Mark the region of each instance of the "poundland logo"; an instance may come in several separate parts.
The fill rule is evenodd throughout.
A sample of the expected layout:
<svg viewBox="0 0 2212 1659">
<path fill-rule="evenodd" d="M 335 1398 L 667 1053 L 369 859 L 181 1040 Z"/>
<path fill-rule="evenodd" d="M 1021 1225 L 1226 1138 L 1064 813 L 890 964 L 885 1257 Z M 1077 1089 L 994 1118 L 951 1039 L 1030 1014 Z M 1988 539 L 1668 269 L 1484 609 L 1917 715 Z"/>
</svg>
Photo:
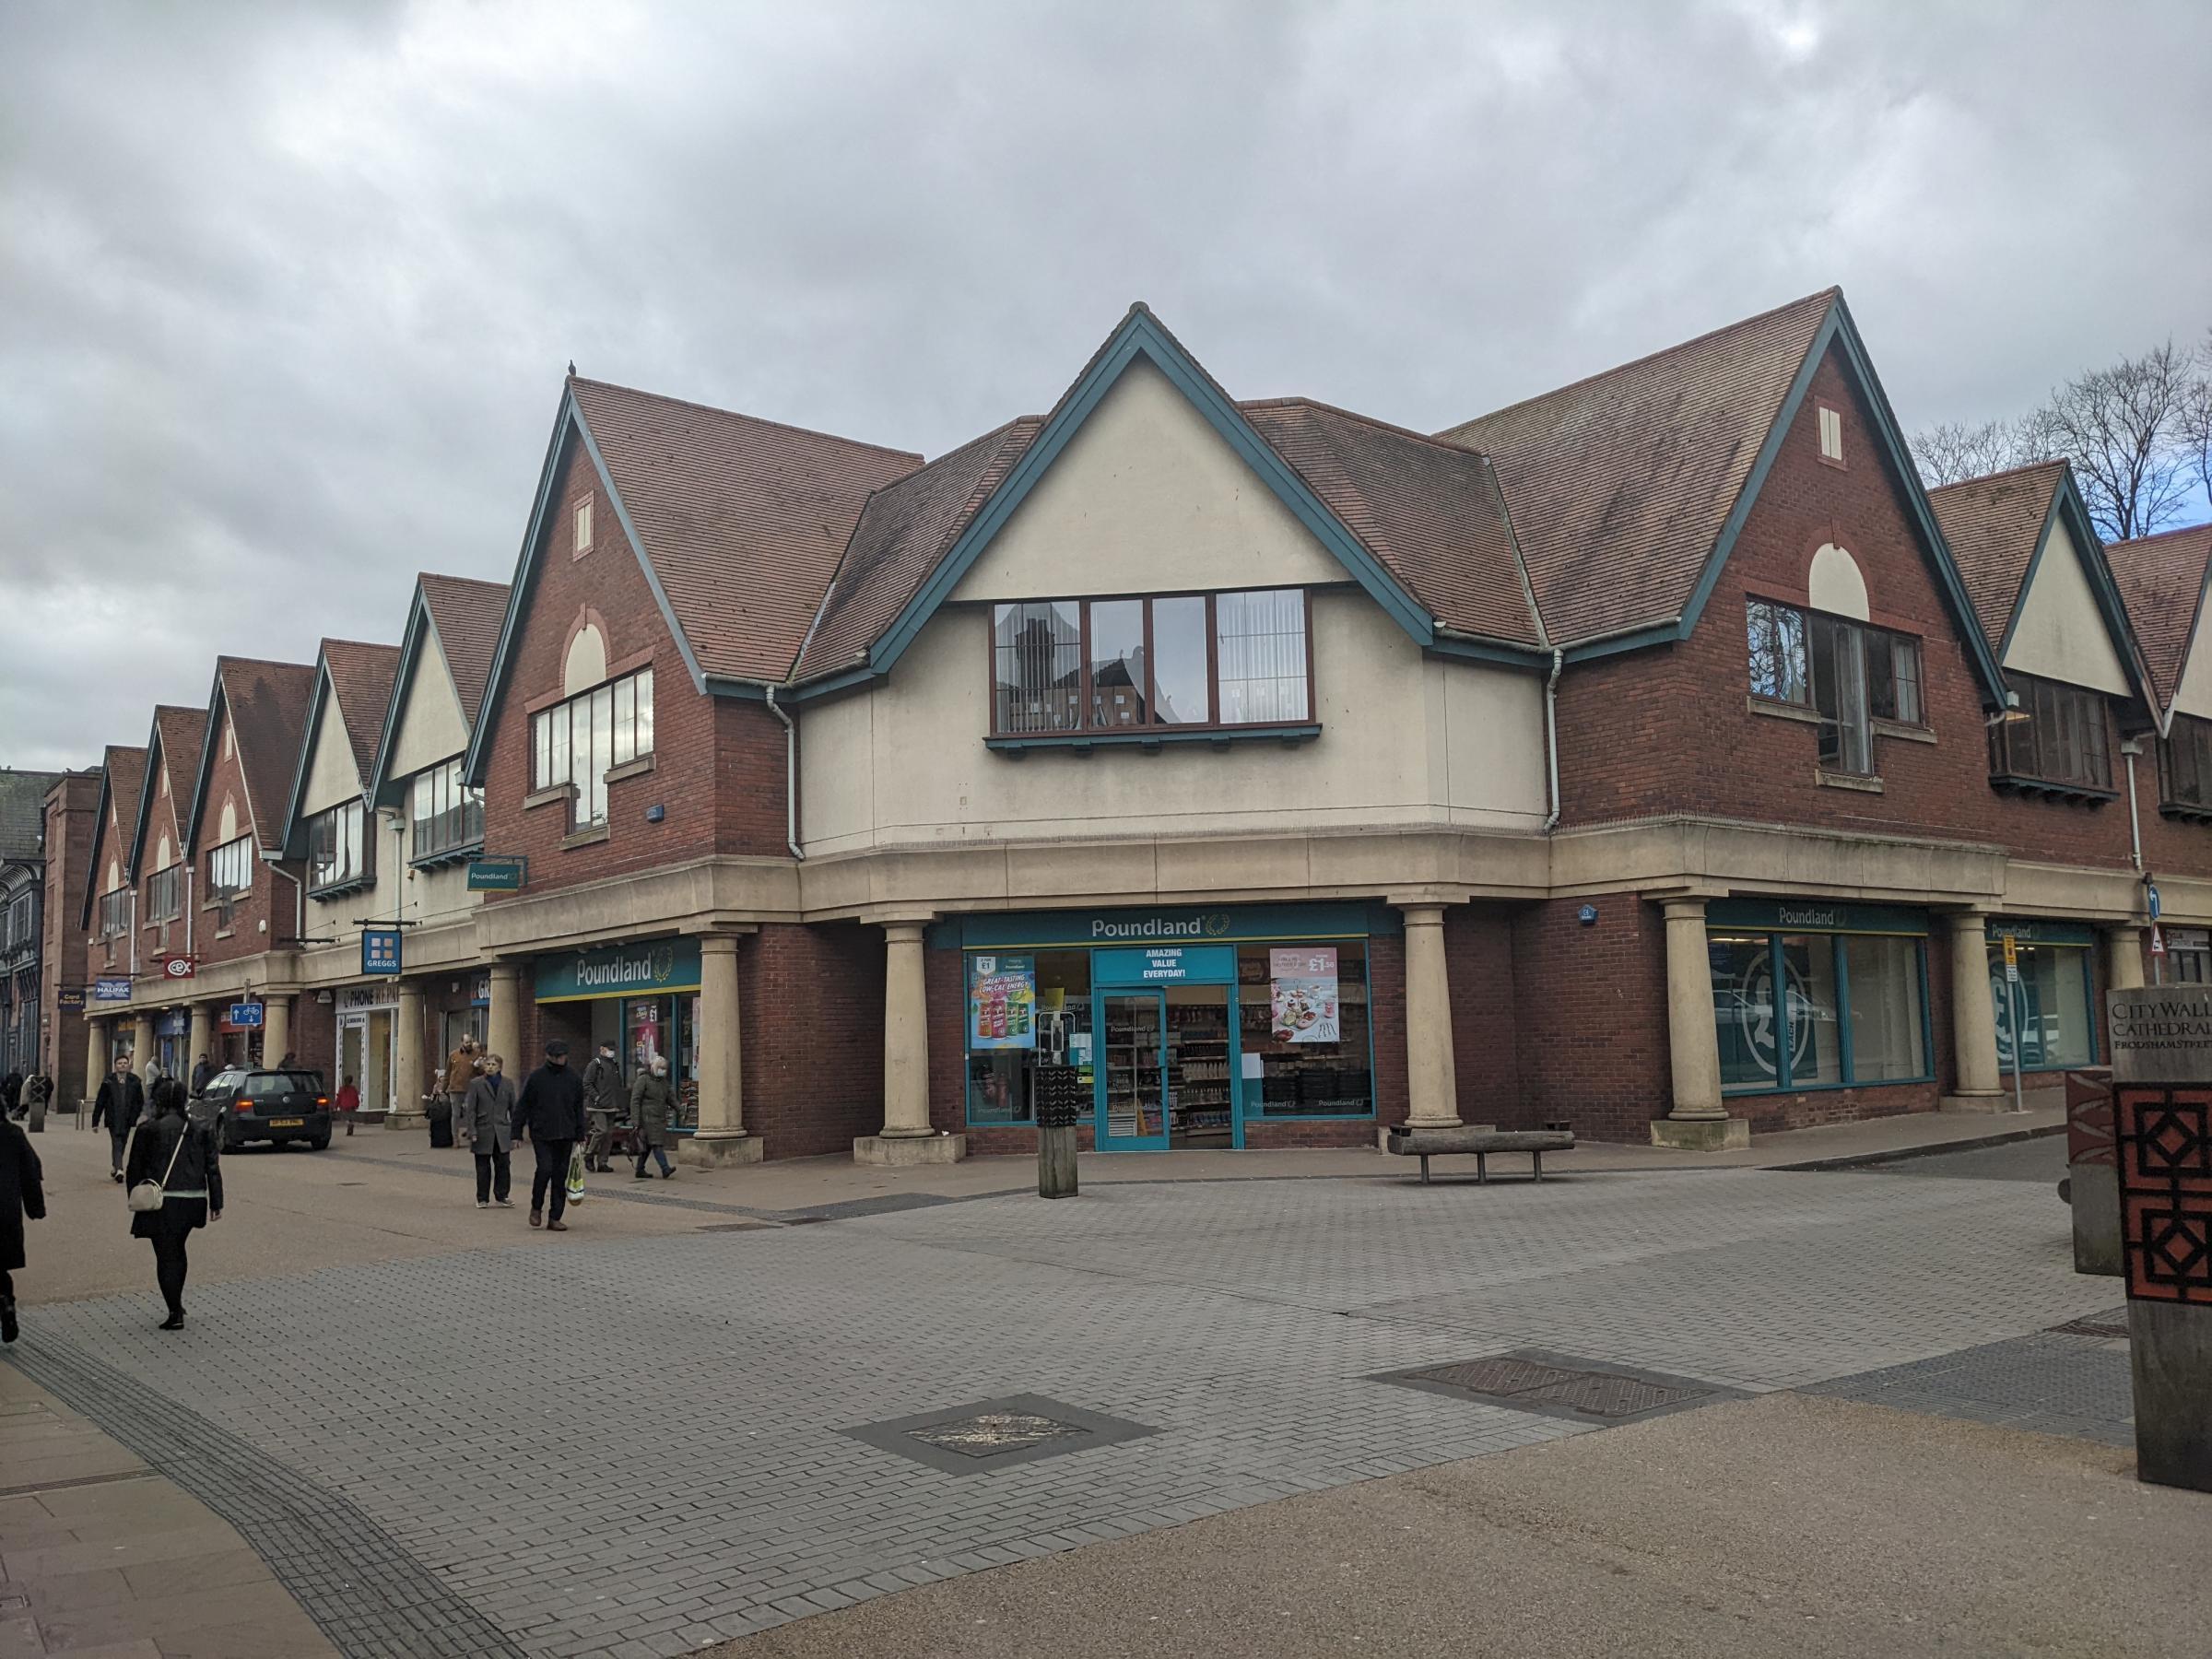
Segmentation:
<svg viewBox="0 0 2212 1659">
<path fill-rule="evenodd" d="M 1227 935 L 1231 922 L 1224 912 L 1212 912 L 1185 919 L 1154 918 L 1135 922 L 1093 921 L 1090 935 L 1094 940 L 1141 940 L 1216 937 Z"/>
<path fill-rule="evenodd" d="M 663 947 L 641 956 L 595 959 L 581 956 L 575 963 L 574 977 L 578 988 L 599 987 L 623 988 L 667 982 L 674 972 L 674 951 Z"/>
</svg>

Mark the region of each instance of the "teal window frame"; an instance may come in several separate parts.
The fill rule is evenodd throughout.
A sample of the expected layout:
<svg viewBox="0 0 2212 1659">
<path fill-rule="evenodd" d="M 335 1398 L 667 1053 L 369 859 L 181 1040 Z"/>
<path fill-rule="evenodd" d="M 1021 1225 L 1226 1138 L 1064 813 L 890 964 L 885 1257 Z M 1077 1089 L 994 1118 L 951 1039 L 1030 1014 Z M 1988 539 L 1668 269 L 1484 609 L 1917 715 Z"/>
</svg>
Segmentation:
<svg viewBox="0 0 2212 1659">
<path fill-rule="evenodd" d="M 2021 1076 L 2053 1074 L 2102 1065 L 2103 1048 L 2095 979 L 2094 947 L 2060 940 L 2027 940 L 2037 947 L 2070 950 L 2079 958 L 2082 979 L 2086 1023 L 2089 1038 L 2089 1051 L 2087 1060 L 2018 1065 L 2017 1069 Z M 2005 1063 L 2001 1049 L 1997 1054 L 2001 1076 L 2010 1076 L 2017 1067 Z M 2001 956 L 1990 957 L 1991 968 L 2001 966 Z M 1995 941 L 1991 941 L 1987 949 L 1993 953 L 2000 948 Z M 2017 1058 L 2018 1037 L 2015 1032 L 2015 1050 Z"/>
<path fill-rule="evenodd" d="M 1929 989 L 1927 940 L 1925 935 L 1835 931 L 1794 927 L 1772 929 L 1735 926 L 1711 930 L 1744 936 L 1764 935 L 1769 954 L 1771 981 L 1777 1002 L 1783 1002 L 1783 1032 L 1776 1042 L 1777 1079 L 1772 1083 L 1724 1085 L 1724 1099 L 1932 1084 L 1936 1080 Z M 1919 1075 L 1857 1081 L 1852 1032 L 1848 957 L 1844 943 L 1853 937 L 1901 937 L 1910 938 L 1913 944 L 1924 1068 Z M 1786 1011 L 1787 980 L 1782 951 L 1784 936 L 1827 938 L 1830 944 L 1836 984 L 1839 1064 L 1842 1081 L 1798 1083 L 1793 1080 Z"/>
</svg>

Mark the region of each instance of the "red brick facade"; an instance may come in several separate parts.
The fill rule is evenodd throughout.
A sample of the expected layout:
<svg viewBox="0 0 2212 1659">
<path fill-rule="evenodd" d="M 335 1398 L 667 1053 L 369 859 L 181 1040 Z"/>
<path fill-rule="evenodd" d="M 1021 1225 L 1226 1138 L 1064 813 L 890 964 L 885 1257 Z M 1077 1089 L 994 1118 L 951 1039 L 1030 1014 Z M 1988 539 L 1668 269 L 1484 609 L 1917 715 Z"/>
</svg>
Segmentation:
<svg viewBox="0 0 2212 1659">
<path fill-rule="evenodd" d="M 304 876 L 300 865 L 293 861 L 281 862 L 282 876 L 263 861 L 257 849 L 252 853 L 250 884 L 235 904 L 227 922 L 210 901 L 209 857 L 224 841 L 222 824 L 225 804 L 231 806 L 237 837 L 255 834 L 255 814 L 281 815 L 286 803 L 250 802 L 236 744 L 226 745 L 219 727 L 213 739 L 213 760 L 202 798 L 196 833 L 192 902 L 195 908 L 194 949 L 203 964 L 218 964 L 288 947 L 297 936 L 300 904 L 295 881 Z M 260 825 L 263 839 L 272 838 L 276 828 L 274 818 Z M 283 767 L 288 776 L 295 757 L 287 756 Z"/>
<path fill-rule="evenodd" d="M 83 1011 L 62 1009 L 59 994 L 65 989 L 88 994 L 88 935 L 80 919 L 89 867 L 100 787 L 97 772 L 65 776 L 46 797 L 45 858 L 41 903 L 41 1063 L 54 1081 L 54 1100 L 70 1103 L 85 1096 L 86 1031 Z"/>
</svg>

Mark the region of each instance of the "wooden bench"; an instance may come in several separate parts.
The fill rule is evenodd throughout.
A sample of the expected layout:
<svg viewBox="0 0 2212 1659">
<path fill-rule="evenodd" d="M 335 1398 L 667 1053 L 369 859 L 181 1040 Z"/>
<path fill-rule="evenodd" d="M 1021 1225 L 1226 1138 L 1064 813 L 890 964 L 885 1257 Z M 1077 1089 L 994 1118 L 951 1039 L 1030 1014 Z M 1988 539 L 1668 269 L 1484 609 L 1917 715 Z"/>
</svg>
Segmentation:
<svg viewBox="0 0 2212 1659">
<path fill-rule="evenodd" d="M 1542 1181 L 1542 1153 L 1573 1148 L 1573 1133 L 1565 1130 L 1508 1131 L 1475 1127 L 1410 1128 L 1394 1124 L 1388 1132 L 1387 1151 L 1420 1159 L 1420 1182 L 1426 1185 L 1430 1181 L 1429 1160 L 1432 1156 L 1474 1155 L 1477 1163 L 1477 1183 L 1487 1183 L 1487 1157 L 1494 1152 L 1526 1152 L 1532 1156 L 1534 1182 Z"/>
</svg>

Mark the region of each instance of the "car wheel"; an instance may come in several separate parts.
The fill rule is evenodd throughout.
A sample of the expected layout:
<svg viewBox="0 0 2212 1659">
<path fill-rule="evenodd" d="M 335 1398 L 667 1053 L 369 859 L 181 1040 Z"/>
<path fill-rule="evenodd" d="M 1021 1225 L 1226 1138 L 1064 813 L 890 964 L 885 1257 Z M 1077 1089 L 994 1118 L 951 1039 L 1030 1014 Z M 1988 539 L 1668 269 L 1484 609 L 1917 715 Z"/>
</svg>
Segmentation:
<svg viewBox="0 0 2212 1659">
<path fill-rule="evenodd" d="M 317 1137 L 307 1143 L 311 1150 L 318 1151 L 327 1149 L 330 1144 L 330 1137 L 327 1134 Z"/>
</svg>

